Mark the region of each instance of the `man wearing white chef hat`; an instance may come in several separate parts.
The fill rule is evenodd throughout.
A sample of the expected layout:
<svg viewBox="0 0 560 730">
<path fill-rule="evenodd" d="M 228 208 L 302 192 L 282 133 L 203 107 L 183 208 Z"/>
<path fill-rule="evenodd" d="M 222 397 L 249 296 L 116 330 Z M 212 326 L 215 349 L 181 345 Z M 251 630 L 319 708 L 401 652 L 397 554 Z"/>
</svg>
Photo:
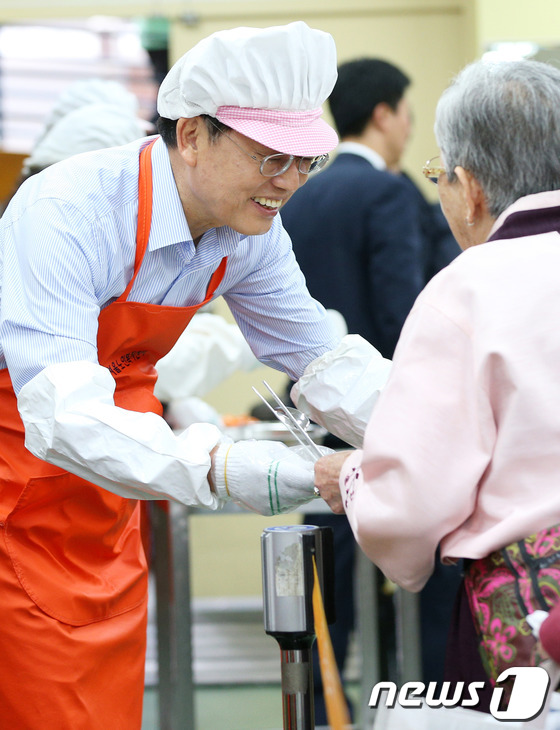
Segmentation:
<svg viewBox="0 0 560 730">
<path fill-rule="evenodd" d="M 36 146 L 47 133 L 65 117 L 74 111 L 93 104 L 104 104 L 119 108 L 130 115 L 138 118 L 139 112 L 139 102 L 137 97 L 118 81 L 101 78 L 93 77 L 76 81 L 68 85 L 57 98 L 50 112 L 45 121 L 43 129 L 35 143 Z M 150 126 L 143 119 L 144 125 Z"/>
<path fill-rule="evenodd" d="M 28 179 L 16 193 L 0 222 L 0 242 L 3 271 L 0 329 L 0 510 L 0 582 L 4 615 L 0 625 L 0 644 L 3 648 L 0 711 L 5 727 L 105 728 L 140 729 L 144 669 L 147 573 L 139 533 L 137 500 L 164 499 L 216 509 L 228 498 L 266 515 L 286 511 L 313 497 L 313 464 L 281 443 L 262 441 L 230 443 L 214 424 L 195 424 L 176 436 L 161 417 L 161 405 L 154 395 L 155 364 L 173 345 L 199 307 L 222 294 L 258 360 L 287 373 L 296 382 L 294 399 L 321 423 L 347 441 L 358 444 L 378 391 L 386 380 L 389 363 L 356 335 L 339 340 L 322 306 L 310 297 L 277 212 L 335 146 L 337 136 L 320 118 L 320 108 L 336 80 L 335 46 L 332 37 L 297 21 L 284 27 L 222 31 L 204 40 L 179 60 L 162 84 L 158 102 L 161 135 L 66 160 Z"/>
<path fill-rule="evenodd" d="M 24 160 L 23 173 L 25 177 L 29 176 L 73 155 L 112 146 L 123 145 L 145 136 L 146 132 L 146 122 L 123 105 L 105 102 L 96 102 L 73 109 L 56 121 L 34 146 L 29 156 Z"/>
</svg>

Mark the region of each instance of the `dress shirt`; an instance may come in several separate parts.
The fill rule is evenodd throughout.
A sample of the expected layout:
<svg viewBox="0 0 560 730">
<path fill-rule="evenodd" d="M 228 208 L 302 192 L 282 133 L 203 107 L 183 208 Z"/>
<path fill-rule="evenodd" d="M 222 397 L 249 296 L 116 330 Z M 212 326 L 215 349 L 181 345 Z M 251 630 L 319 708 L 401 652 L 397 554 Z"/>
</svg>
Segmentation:
<svg viewBox="0 0 560 730">
<path fill-rule="evenodd" d="M 522 198 L 500 216 L 492 232 L 494 239 L 465 251 L 426 286 L 405 323 L 395 354 L 392 371 L 367 428 L 363 449 L 352 454 L 342 468 L 340 484 L 346 511 L 359 545 L 387 576 L 408 590 L 420 590 L 432 572 L 437 544 L 445 561 L 481 557 L 560 521 L 560 328 L 560 234 L 556 231 L 499 235 L 503 225 L 518 226 L 518 212 L 530 210 L 533 222 L 546 221 L 548 211 L 560 206 L 560 192 L 549 192 Z"/>
<path fill-rule="evenodd" d="M 336 156 L 346 153 L 349 154 L 353 154 L 362 157 L 371 163 L 374 168 L 385 171 L 387 167 L 386 163 L 382 156 L 370 147 L 357 142 L 349 142 L 348 141 L 339 143 L 336 152 Z"/>
</svg>

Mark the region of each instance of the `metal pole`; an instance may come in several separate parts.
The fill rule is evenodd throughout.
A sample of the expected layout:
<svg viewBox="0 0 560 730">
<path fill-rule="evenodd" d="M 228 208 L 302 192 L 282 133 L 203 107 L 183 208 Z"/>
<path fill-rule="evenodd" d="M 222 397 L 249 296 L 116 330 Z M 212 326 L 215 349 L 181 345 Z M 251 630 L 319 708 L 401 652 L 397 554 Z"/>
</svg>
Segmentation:
<svg viewBox="0 0 560 730">
<path fill-rule="evenodd" d="M 154 542 L 153 551 L 153 567 L 155 579 L 156 591 L 157 658 L 158 662 L 158 696 L 159 730 L 171 730 L 172 667 L 171 656 L 171 606 L 169 600 L 172 582 L 171 577 L 171 547 L 168 510 L 166 502 L 155 502 L 150 504 L 150 514 L 151 530 Z"/>
<path fill-rule="evenodd" d="M 357 591 L 357 620 L 361 651 L 361 726 L 362 730 L 371 730 L 375 716 L 375 709 L 369 707 L 369 701 L 373 687 L 381 679 L 381 661 L 379 653 L 379 619 L 378 596 L 378 570 L 358 547 L 357 552 L 356 575 Z"/>
<path fill-rule="evenodd" d="M 395 593 L 396 607 L 397 669 L 399 686 L 409 681 L 422 681 L 421 645 L 420 620 L 420 599 L 418 593 L 414 593 L 398 588 Z"/>
<path fill-rule="evenodd" d="M 313 692 L 312 645 L 314 638 L 312 636 L 310 646 L 300 649 L 283 649 L 280 640 L 281 656 L 281 679 L 283 710 L 284 730 L 297 730 L 315 727 L 314 716 Z"/>
<path fill-rule="evenodd" d="M 174 503 L 155 502 L 152 511 L 152 530 L 154 538 L 154 568 L 156 585 L 158 673 L 159 730 L 195 730 L 194 686 L 192 656 L 189 541 L 188 508 Z"/>
<path fill-rule="evenodd" d="M 175 632 L 174 661 L 175 669 L 174 694 L 172 704 L 173 730 L 195 729 L 194 689 L 192 637 L 192 625 L 190 579 L 189 528 L 189 508 L 176 503 L 170 503 L 173 555 L 173 577 L 174 581 L 173 622 Z"/>
</svg>

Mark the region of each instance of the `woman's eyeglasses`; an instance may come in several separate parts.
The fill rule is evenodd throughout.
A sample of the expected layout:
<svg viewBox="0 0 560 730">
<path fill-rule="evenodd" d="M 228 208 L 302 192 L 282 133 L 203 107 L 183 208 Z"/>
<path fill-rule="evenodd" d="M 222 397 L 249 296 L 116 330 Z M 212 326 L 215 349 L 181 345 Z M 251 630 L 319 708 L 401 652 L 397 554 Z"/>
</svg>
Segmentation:
<svg viewBox="0 0 560 730">
<path fill-rule="evenodd" d="M 422 172 L 425 177 L 433 183 L 437 184 L 441 175 L 441 174 L 445 173 L 445 168 L 441 164 L 441 160 L 439 156 L 435 156 L 426 162 L 422 169 Z"/>
</svg>

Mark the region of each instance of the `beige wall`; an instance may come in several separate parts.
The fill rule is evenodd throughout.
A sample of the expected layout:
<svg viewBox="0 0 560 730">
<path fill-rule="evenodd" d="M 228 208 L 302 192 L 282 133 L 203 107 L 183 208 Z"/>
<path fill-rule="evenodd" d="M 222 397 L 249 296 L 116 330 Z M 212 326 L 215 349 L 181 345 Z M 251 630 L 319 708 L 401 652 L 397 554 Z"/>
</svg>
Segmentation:
<svg viewBox="0 0 560 730">
<path fill-rule="evenodd" d="M 560 41 L 560 3 L 556 0 L 493 0 L 477 0 L 477 15 L 476 34 L 481 48 L 488 43 L 504 41 L 530 41 L 545 45 L 558 45 Z"/>
</svg>

